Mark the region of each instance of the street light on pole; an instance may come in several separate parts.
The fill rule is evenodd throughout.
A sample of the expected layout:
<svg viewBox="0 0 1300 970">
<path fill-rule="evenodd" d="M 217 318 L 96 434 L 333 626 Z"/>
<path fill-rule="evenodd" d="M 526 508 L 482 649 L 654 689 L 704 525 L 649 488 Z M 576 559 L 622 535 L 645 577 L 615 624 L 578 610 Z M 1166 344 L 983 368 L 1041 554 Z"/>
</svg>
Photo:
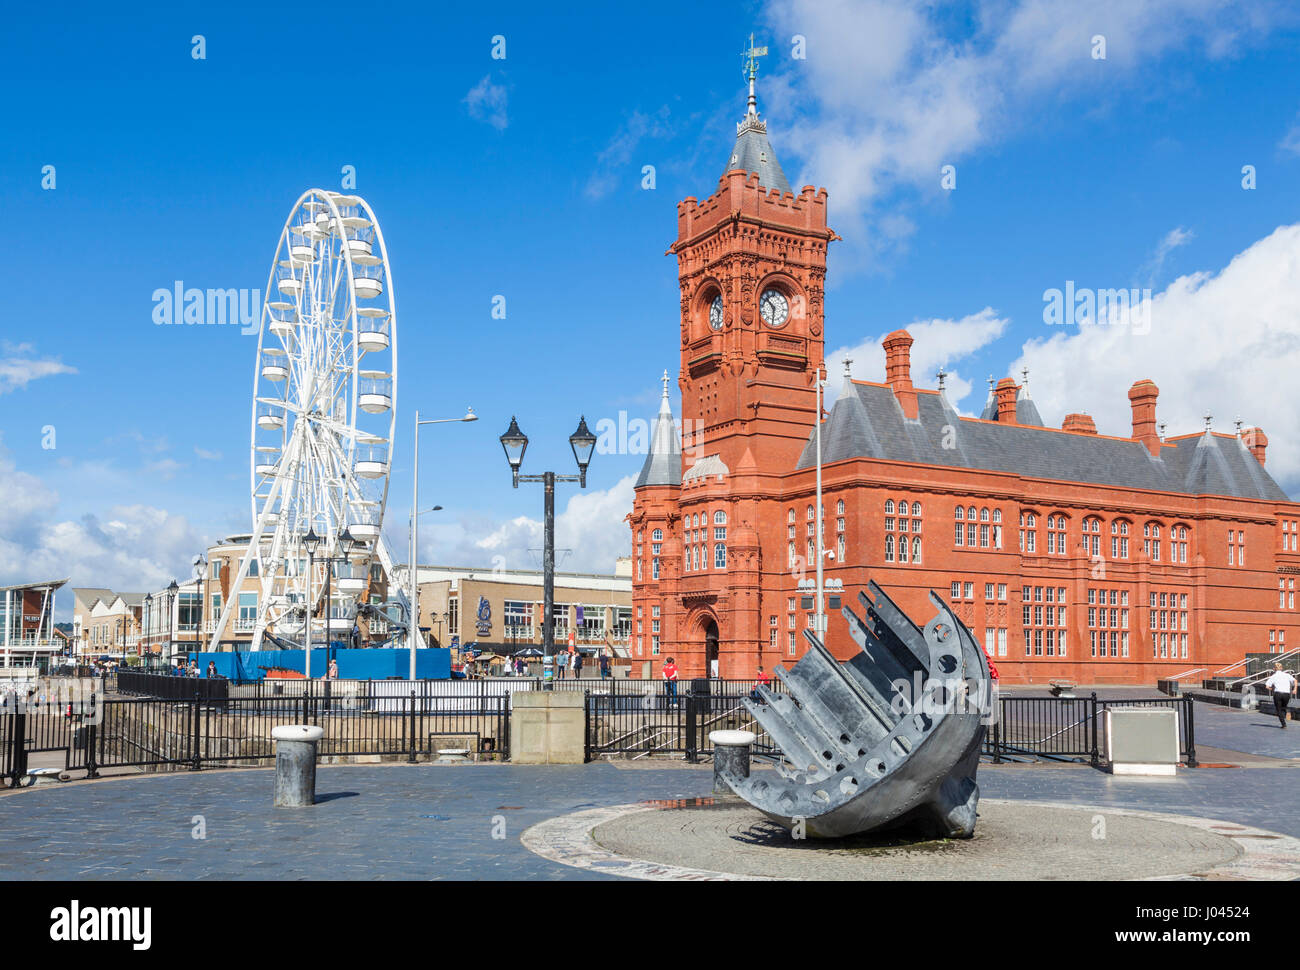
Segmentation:
<svg viewBox="0 0 1300 970">
<path fill-rule="evenodd" d="M 179 588 L 174 578 L 167 589 L 168 599 L 169 633 L 167 654 L 165 660 L 169 667 L 173 658 L 174 648 L 175 626 L 177 604 L 177 596 Z"/>
<path fill-rule="evenodd" d="M 521 475 L 519 471 L 528 443 L 528 438 L 519 428 L 516 418 L 512 416 L 511 424 L 500 440 L 512 472 L 513 487 L 517 488 L 520 481 L 542 483 L 544 487 L 544 549 L 543 560 L 544 582 L 543 651 L 543 678 L 547 688 L 551 686 L 554 645 L 554 493 L 556 482 L 578 482 L 583 489 L 586 485 L 586 474 L 597 439 L 587 427 L 584 416 L 569 440 L 580 474 L 566 476 L 548 472 L 537 475 Z"/>
<path fill-rule="evenodd" d="M 313 607 L 312 581 L 314 576 L 314 556 L 321 540 L 312 527 L 302 541 L 308 553 L 308 567 L 306 604 L 304 604 L 305 644 L 305 666 L 304 673 L 307 680 L 311 679 L 311 665 L 312 631 L 311 626 Z"/>
<path fill-rule="evenodd" d="M 471 406 L 465 415 L 459 418 L 421 420 L 418 409 L 415 413 L 413 465 L 413 491 L 411 525 L 411 544 L 409 562 L 410 603 L 408 613 L 408 634 L 410 654 L 409 678 L 413 682 L 416 678 L 416 651 L 419 639 L 418 616 L 418 515 L 413 513 L 419 508 L 418 492 L 419 472 L 419 430 L 422 425 L 476 421 L 477 417 Z"/>
</svg>

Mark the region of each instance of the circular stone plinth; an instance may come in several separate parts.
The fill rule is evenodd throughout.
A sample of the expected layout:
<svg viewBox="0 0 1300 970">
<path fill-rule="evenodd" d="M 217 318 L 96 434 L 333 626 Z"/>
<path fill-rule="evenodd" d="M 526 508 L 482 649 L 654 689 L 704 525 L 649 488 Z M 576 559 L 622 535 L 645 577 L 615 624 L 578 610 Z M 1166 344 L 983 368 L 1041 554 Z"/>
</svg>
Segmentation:
<svg viewBox="0 0 1300 970">
<path fill-rule="evenodd" d="M 835 840 L 799 839 L 749 806 L 703 800 L 688 807 L 628 805 L 582 812 L 547 821 L 524 833 L 524 845 L 554 861 L 613 874 L 652 879 L 979 880 L 1284 879 L 1300 876 L 1300 840 L 1216 820 L 1108 808 L 983 799 L 973 839 L 906 842 L 884 834 Z"/>
</svg>

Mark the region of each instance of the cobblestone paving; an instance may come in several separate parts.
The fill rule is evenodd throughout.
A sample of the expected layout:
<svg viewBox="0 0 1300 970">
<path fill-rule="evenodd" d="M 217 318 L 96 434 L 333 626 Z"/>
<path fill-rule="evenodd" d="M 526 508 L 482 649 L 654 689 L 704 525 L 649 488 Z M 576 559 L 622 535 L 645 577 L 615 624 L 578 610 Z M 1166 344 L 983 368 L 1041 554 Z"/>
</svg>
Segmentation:
<svg viewBox="0 0 1300 970">
<path fill-rule="evenodd" d="M 711 768 L 637 764 L 634 770 L 607 763 L 567 767 L 488 765 L 453 767 L 389 765 L 321 768 L 317 779 L 322 802 L 310 810 L 275 810 L 271 808 L 272 774 L 267 770 L 183 772 L 43 787 L 0 793 L 0 878 L 285 879 L 552 879 L 603 878 L 533 856 L 518 839 L 529 825 L 583 808 L 704 795 L 711 789 Z M 1195 815 L 1244 824 L 1300 837 L 1300 761 L 1272 760 L 1240 768 L 1183 770 L 1174 778 L 1117 778 L 1084 766 L 982 766 L 978 776 L 985 799 L 1035 800 Z M 1279 759 L 1297 758 L 1300 728 L 1268 730 L 1264 716 L 1198 704 L 1197 743 Z M 207 838 L 192 838 L 195 816 L 202 816 Z M 492 838 L 495 819 L 506 838 Z"/>
<path fill-rule="evenodd" d="M 973 839 L 945 840 L 898 846 L 867 837 L 834 841 L 794 840 L 786 829 L 767 820 L 749 805 L 636 812 L 598 825 L 590 835 L 598 845 L 621 856 L 679 866 L 782 879 L 854 880 L 1107 880 L 1182 875 L 1233 861 L 1242 853 L 1227 837 L 1188 826 L 1119 814 L 1105 817 L 1104 838 L 1099 836 L 1096 810 L 1048 808 L 984 799 Z"/>
</svg>

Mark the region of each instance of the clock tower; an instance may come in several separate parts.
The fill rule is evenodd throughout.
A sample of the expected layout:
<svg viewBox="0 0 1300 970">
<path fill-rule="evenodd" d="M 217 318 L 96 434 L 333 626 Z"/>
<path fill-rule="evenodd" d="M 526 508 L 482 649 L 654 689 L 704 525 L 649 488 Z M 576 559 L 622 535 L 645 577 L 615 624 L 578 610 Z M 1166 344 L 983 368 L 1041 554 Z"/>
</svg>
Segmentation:
<svg viewBox="0 0 1300 970">
<path fill-rule="evenodd" d="M 691 196 L 678 204 L 678 236 L 668 251 L 677 257 L 681 300 L 681 354 L 679 384 L 681 390 L 685 465 L 712 454 L 731 469 L 748 450 L 759 469 L 782 473 L 793 468 L 815 421 L 815 375 L 823 363 L 823 292 L 828 242 L 839 237 L 826 224 L 826 192 L 807 185 L 794 195 L 769 142 L 765 122 L 759 117 L 755 92 L 757 61 L 767 50 L 753 48 L 752 39 L 747 62 L 749 93 L 746 113 L 737 127 L 736 142 L 715 194 L 701 201 Z"/>
</svg>

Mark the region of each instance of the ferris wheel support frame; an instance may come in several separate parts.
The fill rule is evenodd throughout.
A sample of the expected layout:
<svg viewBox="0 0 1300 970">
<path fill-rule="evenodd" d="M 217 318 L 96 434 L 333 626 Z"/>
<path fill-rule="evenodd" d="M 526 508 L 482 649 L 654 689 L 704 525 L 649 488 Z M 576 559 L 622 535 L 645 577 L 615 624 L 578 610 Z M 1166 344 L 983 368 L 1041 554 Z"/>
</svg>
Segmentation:
<svg viewBox="0 0 1300 970">
<path fill-rule="evenodd" d="M 368 203 L 360 196 L 348 196 L 364 215 L 378 245 L 380 273 L 386 295 L 389 344 L 390 413 L 383 487 L 377 502 L 365 499 L 353 465 L 358 435 L 356 429 L 359 329 L 359 312 L 353 256 L 346 232 L 344 219 L 334 193 L 311 188 L 300 196 L 283 225 L 267 282 L 266 294 L 273 293 L 281 249 L 290 244 L 291 230 L 305 203 L 314 216 L 322 202 L 329 209 L 328 233 L 337 233 L 348 292 L 348 316 L 351 320 L 352 356 L 347 455 L 338 451 L 338 435 L 326 435 L 341 477 L 336 483 L 313 480 L 313 507 L 310 519 L 331 511 L 337 521 L 353 516 L 355 505 L 376 504 L 380 510 L 374 517 L 378 533 L 371 543 L 368 564 L 378 561 L 392 588 L 394 581 L 392 558 L 383 535 L 383 524 L 391 478 L 393 452 L 396 444 L 397 377 L 397 316 L 395 290 L 383 232 Z M 280 467 L 258 513 L 258 476 L 256 464 L 259 398 L 257 394 L 267 327 L 267 308 L 264 304 L 254 368 L 254 395 L 250 439 L 250 493 L 255 515 L 253 529 L 230 589 L 236 596 L 228 596 L 208 642 L 209 651 L 218 648 L 231 616 L 238 607 L 238 594 L 254 561 L 263 561 L 260 554 L 271 514 L 279 514 L 267 563 L 272 567 L 258 571 L 261 589 L 251 649 L 258 649 L 269 624 L 294 611 L 293 603 L 273 620 L 267 620 L 276 582 L 288 586 L 288 569 L 282 560 L 288 532 L 283 513 L 273 513 L 285 480 L 295 481 L 304 445 L 314 449 L 320 443 L 310 431 L 292 435 L 278 463 Z M 314 576 L 307 575 L 307 598 L 302 605 L 304 631 L 309 632 L 322 589 L 313 583 Z M 336 416 L 296 414 L 295 431 L 299 420 L 337 426 Z M 337 502 L 324 501 L 329 510 L 315 508 L 317 493 L 325 495 L 337 489 Z M 324 560 L 333 555 L 339 538 L 327 529 Z M 333 280 L 330 307 L 336 305 L 341 277 Z M 325 616 L 325 643 L 330 643 L 332 618 Z M 404 591 L 397 587 L 397 600 L 410 612 Z M 285 414 L 292 410 L 286 387 Z M 286 476 L 285 467 L 294 473 Z"/>
</svg>

